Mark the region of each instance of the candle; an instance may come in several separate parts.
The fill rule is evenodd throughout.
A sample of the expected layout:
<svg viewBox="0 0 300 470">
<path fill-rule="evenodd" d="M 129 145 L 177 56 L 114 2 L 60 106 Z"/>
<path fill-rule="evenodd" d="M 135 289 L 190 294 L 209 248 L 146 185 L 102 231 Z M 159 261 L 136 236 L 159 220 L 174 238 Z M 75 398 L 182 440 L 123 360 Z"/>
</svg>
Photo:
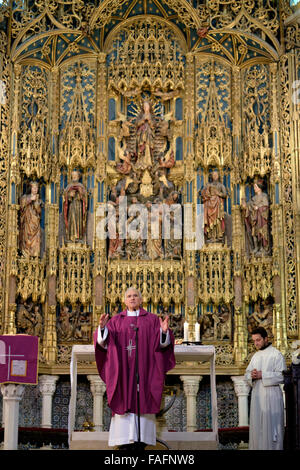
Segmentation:
<svg viewBox="0 0 300 470">
<path fill-rule="evenodd" d="M 188 322 L 184 322 L 184 341 L 188 341 Z"/>
<path fill-rule="evenodd" d="M 195 340 L 196 342 L 200 342 L 200 324 L 197 322 L 196 321 L 195 328 Z"/>
</svg>

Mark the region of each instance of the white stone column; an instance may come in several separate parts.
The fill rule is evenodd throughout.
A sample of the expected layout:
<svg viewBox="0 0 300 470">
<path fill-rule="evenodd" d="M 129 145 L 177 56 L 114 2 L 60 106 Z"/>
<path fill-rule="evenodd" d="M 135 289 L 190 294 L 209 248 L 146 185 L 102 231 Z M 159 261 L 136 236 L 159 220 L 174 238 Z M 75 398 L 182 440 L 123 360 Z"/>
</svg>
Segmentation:
<svg viewBox="0 0 300 470">
<path fill-rule="evenodd" d="M 60 376 L 50 375 L 43 375 L 39 377 L 39 389 L 42 396 L 42 413 L 41 428 L 52 428 L 52 400 L 54 393 L 56 389 L 56 383 Z"/>
<path fill-rule="evenodd" d="M 99 431 L 99 432 L 103 431 L 103 397 L 106 390 L 106 385 L 98 375 L 88 375 L 87 377 L 90 382 L 90 387 L 93 397 L 93 420 L 95 427 L 95 431 Z"/>
<path fill-rule="evenodd" d="M 248 398 L 250 391 L 250 386 L 247 382 L 244 376 L 230 376 L 234 384 L 234 389 L 236 394 L 238 398 L 238 408 L 239 422 L 239 426 L 249 426 L 248 411 Z"/>
<path fill-rule="evenodd" d="M 4 450 L 17 450 L 18 446 L 18 436 L 19 414 L 19 404 L 22 398 L 25 387 L 24 385 L 12 384 L 1 384 L 1 390 L 3 397 L 4 426 Z"/>
<path fill-rule="evenodd" d="M 196 404 L 196 400 L 199 387 L 199 384 L 203 377 L 201 376 L 192 376 L 184 375 L 179 377 L 183 383 L 185 395 L 186 395 L 187 413 L 187 432 L 191 432 L 197 430 L 197 421 Z"/>
</svg>

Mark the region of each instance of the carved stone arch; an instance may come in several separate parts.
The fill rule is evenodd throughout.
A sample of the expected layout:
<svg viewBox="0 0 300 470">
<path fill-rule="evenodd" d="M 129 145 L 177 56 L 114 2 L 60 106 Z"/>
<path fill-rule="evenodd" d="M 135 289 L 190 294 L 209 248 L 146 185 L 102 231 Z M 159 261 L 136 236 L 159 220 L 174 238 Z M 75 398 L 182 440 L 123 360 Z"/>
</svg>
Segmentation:
<svg viewBox="0 0 300 470">
<path fill-rule="evenodd" d="M 242 67 L 246 64 L 260 62 L 273 62 L 279 60 L 279 57 L 282 52 L 282 47 L 279 43 L 273 30 L 269 28 L 252 13 L 251 15 L 243 6 L 235 18 L 228 13 L 228 20 L 222 17 L 221 5 L 219 11 L 216 10 L 215 15 L 210 10 L 211 16 L 207 16 L 205 21 L 206 27 L 201 29 L 198 39 L 193 46 L 192 51 L 200 53 L 215 53 L 216 56 L 222 56 L 228 59 L 234 65 Z M 278 25 L 275 20 L 275 30 Z M 269 9 L 266 13 L 270 14 Z"/>
<path fill-rule="evenodd" d="M 211 167 L 216 167 L 220 169 L 224 167 L 232 167 L 233 163 L 232 158 L 232 133 L 230 127 L 233 118 L 232 105 L 233 96 L 232 89 L 232 65 L 230 61 L 218 56 L 211 54 L 203 54 L 199 53 L 195 55 L 195 117 L 197 120 L 197 128 L 195 132 L 195 153 L 197 165 L 207 170 Z"/>
<path fill-rule="evenodd" d="M 276 37 L 272 31 L 268 28 L 260 21 L 252 17 L 243 7 L 237 16 L 236 16 L 235 20 L 224 29 L 224 31 L 234 29 L 238 32 L 242 32 L 246 36 L 253 37 L 253 33 L 251 33 L 251 27 L 255 27 L 263 33 L 272 42 L 274 46 L 274 50 L 277 56 L 281 53 L 281 47 Z M 240 25 L 243 20 L 249 22 L 249 31 L 247 31 L 240 29 Z M 270 47 L 266 41 L 260 38 L 261 43 L 268 49 L 271 51 L 272 47 Z"/>
<path fill-rule="evenodd" d="M 59 68 L 60 73 L 59 86 L 60 100 L 59 98 L 60 108 L 59 113 L 60 119 L 59 150 L 58 161 L 61 166 L 66 166 L 70 168 L 74 168 L 78 167 L 85 169 L 96 166 L 96 133 L 95 129 L 97 92 L 96 88 L 97 78 L 97 57 L 93 54 L 85 54 L 69 58 L 62 63 Z"/>
<path fill-rule="evenodd" d="M 279 51 L 257 36 L 252 35 L 245 32 L 227 29 L 220 31 L 209 31 L 205 38 L 206 42 L 205 44 L 200 41 L 197 41 L 193 48 L 193 52 L 199 54 L 207 54 L 228 60 L 231 65 L 236 65 L 242 68 L 250 64 L 259 62 L 270 63 L 278 60 L 279 56 Z M 227 38 L 232 44 L 231 48 L 225 47 Z M 248 51 L 254 52 L 253 57 L 248 57 Z M 251 42 L 256 45 L 249 46 L 249 42 Z"/>
<path fill-rule="evenodd" d="M 30 57 L 20 57 L 13 63 L 16 65 L 20 66 L 21 68 L 32 65 L 43 68 L 44 69 L 49 72 L 51 70 L 51 66 L 42 61 L 38 59 L 33 59 Z"/>
<path fill-rule="evenodd" d="M 109 23 L 114 14 L 121 6 L 125 4 L 127 0 L 104 0 L 94 12 L 91 19 L 90 24 L 91 28 L 100 27 L 104 27 L 108 23 Z M 181 21 L 188 27 L 193 27 L 197 29 L 200 25 L 200 19 L 197 15 L 197 12 L 187 0 L 170 0 L 168 4 L 177 14 Z"/>
<path fill-rule="evenodd" d="M 12 60 L 16 62 L 24 58 L 22 52 L 26 50 L 30 45 L 36 42 L 41 39 L 46 38 L 59 36 L 61 34 L 75 33 L 71 30 L 66 30 L 68 29 L 60 30 L 46 31 L 34 36 L 32 36 L 25 41 L 22 42 L 23 38 L 24 38 L 29 27 L 19 33 L 17 39 L 13 42 L 11 52 L 11 56 Z"/>
<path fill-rule="evenodd" d="M 195 60 L 200 59 L 205 59 L 203 58 L 210 60 L 210 59 L 215 60 L 221 64 L 228 67 L 232 67 L 233 65 L 229 57 L 220 56 L 212 52 L 208 52 L 204 53 L 200 51 L 195 50 L 193 53 Z"/>
<path fill-rule="evenodd" d="M 121 22 L 109 33 L 104 45 L 104 51 L 107 57 L 108 88 L 117 90 L 121 93 L 131 91 L 135 94 L 137 90 L 147 88 L 153 91 L 157 88 L 166 91 L 184 89 L 185 75 L 184 77 L 185 59 L 188 48 L 183 33 L 171 22 L 153 15 L 140 15 Z"/>
<path fill-rule="evenodd" d="M 36 61 L 31 58 L 26 58 L 15 64 L 15 68 L 14 87 L 18 86 L 20 78 L 20 89 L 19 100 L 16 104 L 19 110 L 20 118 L 18 133 L 18 161 L 20 174 L 27 178 L 48 181 L 51 173 L 50 132 L 50 116 L 49 112 L 50 106 L 49 100 L 50 66 L 41 61 Z M 15 183 L 19 183 L 18 178 Z"/>
<path fill-rule="evenodd" d="M 95 63 L 97 60 L 98 54 L 95 52 L 90 51 L 92 52 L 82 53 L 69 57 L 63 60 L 58 62 L 57 65 L 60 69 L 66 66 L 67 65 L 71 65 L 72 63 L 80 61 L 83 62 L 85 61 L 90 62 L 94 61 Z"/>
<path fill-rule="evenodd" d="M 126 29 L 128 27 L 132 24 L 139 22 L 143 20 L 147 21 L 150 20 L 157 23 L 159 25 L 170 28 L 174 34 L 180 44 L 182 49 L 182 53 L 185 54 L 188 52 L 186 41 L 183 34 L 178 27 L 171 22 L 162 18 L 152 15 L 140 15 L 132 18 L 132 17 L 122 22 L 115 27 L 109 34 L 106 39 L 103 49 L 105 53 L 108 53 L 114 39 L 120 30 Z"/>
</svg>

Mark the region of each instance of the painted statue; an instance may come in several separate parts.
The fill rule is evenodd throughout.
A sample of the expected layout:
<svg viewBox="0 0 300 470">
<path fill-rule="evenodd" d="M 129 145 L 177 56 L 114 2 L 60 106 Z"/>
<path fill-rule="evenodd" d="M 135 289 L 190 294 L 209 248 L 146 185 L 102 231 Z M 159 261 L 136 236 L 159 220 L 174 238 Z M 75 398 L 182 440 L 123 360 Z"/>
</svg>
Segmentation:
<svg viewBox="0 0 300 470">
<path fill-rule="evenodd" d="M 264 300 L 255 304 L 253 312 L 248 319 L 248 330 L 250 334 L 253 329 L 257 327 L 264 327 L 268 334 L 268 338 L 271 339 L 274 337 L 273 332 L 273 305 L 268 300 Z"/>
<path fill-rule="evenodd" d="M 227 195 L 226 187 L 219 181 L 219 174 L 217 170 L 212 172 L 212 173 L 210 182 L 205 186 L 201 192 L 201 194 L 204 206 L 204 230 L 205 240 L 207 243 L 220 242 L 224 242 L 225 230 L 224 200 Z"/>
<path fill-rule="evenodd" d="M 83 312 L 77 311 L 75 328 L 74 329 L 74 338 L 79 340 L 90 341 L 91 329 L 90 313 L 88 312 Z"/>
<path fill-rule="evenodd" d="M 148 212 L 148 234 L 146 244 L 146 249 L 148 258 L 154 260 L 163 258 L 162 235 L 162 205 L 158 199 L 156 199 L 153 205 L 149 200 L 146 205 Z"/>
<path fill-rule="evenodd" d="M 64 305 L 62 309 L 61 309 L 57 327 L 58 336 L 60 340 L 62 340 L 69 341 L 73 339 L 74 329 L 74 317 L 73 313 L 69 311 L 69 307 Z"/>
<path fill-rule="evenodd" d="M 122 221 L 127 228 L 126 241 L 119 240 L 115 228 L 114 215 L 108 223 L 108 258 L 147 259 L 163 259 L 166 253 L 168 259 L 181 259 L 182 239 L 177 239 L 173 231 L 174 221 L 181 220 L 181 213 L 182 209 L 175 194 L 175 187 L 169 176 L 170 170 L 176 165 L 172 133 L 172 127 L 169 122 L 173 120 L 173 110 L 164 115 L 164 108 L 161 102 L 173 99 L 179 92 L 166 94 L 158 90 L 153 94 L 160 98 L 160 102 L 153 96 L 142 97 L 142 90 L 132 90 L 124 95 L 133 99 L 128 110 L 130 117 L 119 112 L 117 120 L 120 124 L 119 134 L 117 141 L 117 161 L 110 164 L 110 171 L 116 184 L 112 189 L 117 197 L 124 196 L 128 197 L 131 201 L 139 201 L 145 205 L 147 210 L 142 214 L 127 213 L 127 219 Z M 167 241 L 163 240 L 162 230 L 165 219 L 171 226 L 171 238 Z M 169 205 L 176 204 L 176 215 L 171 212 L 167 214 L 161 207 L 164 202 Z M 158 231 L 156 238 L 151 237 L 151 225 L 158 226 Z M 148 223 L 148 235 L 147 233 L 146 219 Z M 160 210 L 155 206 L 160 205 Z M 133 235 L 128 234 L 128 229 Z M 171 105 L 166 109 L 172 109 Z"/>
<path fill-rule="evenodd" d="M 182 208 L 179 202 L 179 193 L 176 191 L 172 191 L 169 197 L 165 201 L 166 205 L 165 207 L 169 206 L 170 211 L 166 209 L 164 212 L 164 221 L 165 227 L 170 227 L 170 234 L 164 234 L 165 242 L 164 246 L 165 250 L 165 259 L 181 259 L 182 247 Z"/>
<path fill-rule="evenodd" d="M 87 193 L 85 188 L 82 183 L 79 182 L 80 174 L 78 170 L 72 170 L 72 181 L 67 187 L 64 192 L 64 201 L 63 208 L 65 227 L 66 240 L 72 242 L 83 241 L 86 231 L 87 209 Z"/>
<path fill-rule="evenodd" d="M 107 225 L 109 242 L 108 247 L 108 258 L 112 259 L 116 259 L 121 257 L 123 253 L 123 246 L 124 240 L 120 238 L 119 228 L 120 224 L 120 216 L 119 201 L 119 197 L 117 197 L 113 194 L 111 194 L 111 198 L 108 202 L 108 208 Z"/>
<path fill-rule="evenodd" d="M 39 186 L 38 182 L 31 182 L 30 185 L 31 192 L 22 196 L 20 200 L 20 249 L 23 256 L 40 256 L 41 240 L 41 228 L 40 223 L 43 203 L 39 197 Z"/>
<path fill-rule="evenodd" d="M 227 305 L 221 305 L 220 310 L 217 315 L 216 325 L 217 329 L 217 339 L 223 340 L 224 339 L 230 339 L 231 337 L 231 326 L 230 315 L 230 311 Z"/>
<path fill-rule="evenodd" d="M 150 101 L 144 100 L 141 111 L 137 118 L 136 125 L 136 150 L 137 160 L 135 164 L 135 169 L 145 170 L 152 167 L 153 163 L 154 146 L 155 136 L 155 132 L 156 124 L 154 114 L 153 114 Z"/>
<path fill-rule="evenodd" d="M 132 260 L 143 259 L 145 255 L 144 252 L 145 225 L 145 222 L 139 211 L 130 211 L 131 204 L 128 208 L 128 217 L 126 223 L 126 232 L 127 236 L 125 244 L 126 248 L 126 257 Z M 132 197 L 131 202 L 132 205 L 138 205 L 139 201 L 136 197 Z"/>
<path fill-rule="evenodd" d="M 40 308 L 40 306 L 29 301 L 30 302 L 25 302 L 18 304 L 17 313 L 17 332 L 40 337 L 41 339 L 43 332 L 43 320 Z"/>
<path fill-rule="evenodd" d="M 152 178 L 158 168 L 165 170 L 172 168 L 175 164 L 174 151 L 170 141 L 170 137 L 168 132 L 169 122 L 173 119 L 172 112 L 162 116 L 161 113 L 161 107 L 150 98 L 141 98 L 141 104 L 134 105 L 131 111 L 134 117 L 129 118 L 124 114 L 118 112 L 118 119 L 120 126 L 119 138 L 117 143 L 118 147 L 118 156 L 120 161 L 116 163 L 115 170 L 122 175 L 127 175 L 127 179 L 133 175 L 140 182 L 145 171 L 149 170 Z"/>
<path fill-rule="evenodd" d="M 269 202 L 267 194 L 263 192 L 263 181 L 254 182 L 254 190 L 255 194 L 247 204 L 244 199 L 241 204 L 245 223 L 247 239 L 248 240 L 251 253 L 255 255 L 267 255 L 270 250 L 270 242 L 268 222 L 269 222 Z"/>
</svg>

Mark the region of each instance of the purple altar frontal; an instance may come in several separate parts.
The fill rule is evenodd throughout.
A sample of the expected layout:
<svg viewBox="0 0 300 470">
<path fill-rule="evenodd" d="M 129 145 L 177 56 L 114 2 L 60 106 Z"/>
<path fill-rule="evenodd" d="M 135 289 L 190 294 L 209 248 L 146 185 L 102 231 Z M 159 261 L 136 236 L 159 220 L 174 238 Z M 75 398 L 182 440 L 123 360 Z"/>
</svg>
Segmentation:
<svg viewBox="0 0 300 470">
<path fill-rule="evenodd" d="M 39 340 L 38 336 L 22 335 L 0 335 L 0 383 L 6 383 L 27 384 L 36 385 L 38 382 L 38 362 Z"/>
</svg>

